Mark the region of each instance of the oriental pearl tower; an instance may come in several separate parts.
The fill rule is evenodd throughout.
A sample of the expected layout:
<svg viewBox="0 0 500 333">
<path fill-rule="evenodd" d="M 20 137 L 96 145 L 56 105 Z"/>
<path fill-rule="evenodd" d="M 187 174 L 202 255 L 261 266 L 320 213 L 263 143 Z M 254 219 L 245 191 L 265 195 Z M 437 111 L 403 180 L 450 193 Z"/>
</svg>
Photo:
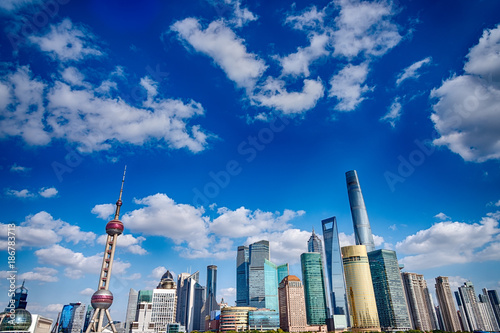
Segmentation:
<svg viewBox="0 0 500 333">
<path fill-rule="evenodd" d="M 102 332 L 107 326 L 103 327 L 104 315 L 106 315 L 110 326 L 113 333 L 118 333 L 108 310 L 113 301 L 113 295 L 109 290 L 108 291 L 112 268 L 116 245 L 117 237 L 122 234 L 124 228 L 123 224 L 119 219 L 120 208 L 122 204 L 122 195 L 126 169 L 125 167 L 118 201 L 116 203 L 116 209 L 114 219 L 107 223 L 106 228 L 107 238 L 100 275 L 98 287 L 96 291 L 91 298 L 91 304 L 94 309 L 94 313 L 87 329 L 85 333 L 96 332 Z"/>
</svg>

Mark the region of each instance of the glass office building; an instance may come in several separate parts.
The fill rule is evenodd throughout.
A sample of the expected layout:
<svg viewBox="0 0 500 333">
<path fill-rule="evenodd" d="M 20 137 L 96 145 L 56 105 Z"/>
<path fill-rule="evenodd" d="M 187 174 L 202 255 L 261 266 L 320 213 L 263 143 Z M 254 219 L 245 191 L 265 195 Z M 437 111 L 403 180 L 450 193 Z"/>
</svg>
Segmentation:
<svg viewBox="0 0 500 333">
<path fill-rule="evenodd" d="M 237 283 L 236 290 L 237 288 L 236 303 L 237 306 L 249 306 L 249 285 L 248 287 L 249 280 L 249 248 L 246 246 L 239 246 L 237 252 L 237 269 L 236 267 L 237 275 Z"/>
<path fill-rule="evenodd" d="M 351 327 L 351 331 L 355 333 L 360 332 L 365 332 L 380 331 L 380 327 L 375 296 L 373 288 L 369 262 L 366 250 L 366 246 L 362 245 L 354 245 L 341 248 L 346 281 L 347 294 L 350 307 L 350 313 L 352 318 Z"/>
<path fill-rule="evenodd" d="M 310 325 L 326 325 L 327 313 L 326 295 L 321 254 L 315 252 L 313 253 L 303 253 L 301 256 L 301 263 L 307 318 L 307 323 Z"/>
<path fill-rule="evenodd" d="M 322 225 L 325 251 L 326 261 L 326 277 L 330 294 L 329 301 L 329 307 L 334 319 L 335 330 L 345 330 L 349 325 L 349 318 L 343 265 L 338 234 L 338 229 L 336 217 L 332 217 L 321 221 Z"/>
<path fill-rule="evenodd" d="M 373 286 L 380 324 L 383 331 L 403 331 L 411 329 L 411 325 L 405 297 L 403 285 L 396 254 L 394 251 L 382 249 L 384 250 L 376 250 L 368 253 L 369 262 Z"/>
<path fill-rule="evenodd" d="M 360 186 L 356 170 L 353 170 L 346 172 L 346 180 L 353 224 L 356 243 L 358 245 L 365 245 L 368 252 L 375 250 L 373 237 L 368 217 L 366 208 Z"/>
<path fill-rule="evenodd" d="M 269 241 L 263 240 L 258 242 L 251 244 L 249 248 L 250 263 L 249 266 L 249 304 L 251 307 L 262 308 L 266 308 L 265 299 L 265 283 L 264 266 L 265 260 L 270 260 Z"/>
<path fill-rule="evenodd" d="M 267 331 L 272 330 L 276 330 L 280 327 L 279 322 L 279 312 L 277 311 L 265 309 L 260 309 L 258 310 L 252 310 L 248 312 L 248 324 L 250 330 Z"/>
<path fill-rule="evenodd" d="M 265 297 L 264 304 L 265 304 L 264 308 L 276 311 L 277 312 L 279 311 L 278 294 L 278 283 L 277 266 L 270 261 L 266 259 L 264 262 L 264 275 Z"/>
<path fill-rule="evenodd" d="M 287 262 L 286 264 L 280 265 L 277 267 L 278 281 L 278 286 L 284 278 L 289 275 L 289 267 Z"/>
</svg>

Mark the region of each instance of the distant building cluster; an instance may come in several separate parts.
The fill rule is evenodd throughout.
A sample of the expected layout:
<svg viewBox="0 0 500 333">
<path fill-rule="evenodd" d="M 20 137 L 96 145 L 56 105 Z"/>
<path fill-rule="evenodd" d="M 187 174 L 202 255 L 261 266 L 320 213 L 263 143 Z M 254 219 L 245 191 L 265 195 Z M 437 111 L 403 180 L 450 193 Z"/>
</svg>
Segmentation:
<svg viewBox="0 0 500 333">
<path fill-rule="evenodd" d="M 178 274 L 176 279 L 167 269 L 154 290 L 130 290 L 125 322 L 114 325 L 108 311 L 113 299 L 108 287 L 116 241 L 124 227 L 118 219 L 121 202 L 119 198 L 114 219 L 106 227 L 108 237 L 98 289 L 91 299 L 92 307 L 77 302 L 64 306 L 51 333 L 111 332 L 118 333 L 173 333 L 198 331 L 217 332 L 267 331 L 281 329 L 286 332 L 337 332 L 350 331 L 354 333 L 408 331 L 414 329 L 424 331 L 441 330 L 451 332 L 500 331 L 500 301 L 497 291 L 484 289 L 478 296 L 471 281 L 465 282 L 453 295 L 448 277 L 440 276 L 434 279 L 438 305 L 434 303 L 423 275 L 410 272 L 402 272 L 395 251 L 375 248 L 373 237 L 356 171 L 348 171 L 346 177 L 356 245 L 340 247 L 336 216 L 322 220 L 323 240 L 313 230 L 307 245 L 308 251 L 300 256 L 302 279 L 289 273 L 288 263 L 278 265 L 270 261 L 270 246 L 268 240 L 262 240 L 246 246 L 239 246 L 236 259 L 236 306 L 216 302 L 217 278 L 217 265 L 208 265 L 206 286 L 200 285 L 199 272 Z M 31 316 L 25 309 L 27 292 L 23 285 L 9 303 L 18 308 L 17 324 L 10 325 L 9 308 L 2 315 L 0 331 L 13 332 L 47 333 L 47 318 L 39 317 L 40 326 L 33 326 Z"/>
</svg>

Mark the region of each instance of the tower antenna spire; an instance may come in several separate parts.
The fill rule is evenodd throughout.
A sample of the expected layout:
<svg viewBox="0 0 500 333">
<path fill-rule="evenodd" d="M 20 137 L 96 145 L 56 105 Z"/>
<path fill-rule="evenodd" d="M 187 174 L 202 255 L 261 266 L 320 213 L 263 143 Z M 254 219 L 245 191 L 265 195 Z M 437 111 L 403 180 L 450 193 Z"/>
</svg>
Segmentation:
<svg viewBox="0 0 500 333">
<path fill-rule="evenodd" d="M 116 203 L 116 208 L 114 220 L 118 220 L 119 218 L 120 210 L 122 203 L 122 199 L 121 201 L 122 196 L 124 183 L 126 171 L 126 164 L 124 170 L 124 171 L 122 179 L 121 187 L 119 195 L 119 198 Z"/>
</svg>

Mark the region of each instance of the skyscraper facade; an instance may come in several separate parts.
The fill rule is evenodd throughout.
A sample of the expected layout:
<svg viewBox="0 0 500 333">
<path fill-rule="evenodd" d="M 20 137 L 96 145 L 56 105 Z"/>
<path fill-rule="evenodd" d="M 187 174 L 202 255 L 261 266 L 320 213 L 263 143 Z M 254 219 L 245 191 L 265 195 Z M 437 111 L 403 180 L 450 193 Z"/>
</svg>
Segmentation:
<svg viewBox="0 0 500 333">
<path fill-rule="evenodd" d="M 485 325 L 479 308 L 478 301 L 472 282 L 468 281 L 464 283 L 464 285 L 458 288 L 457 299 L 457 304 L 459 297 L 463 308 L 463 312 L 462 314 L 470 330 L 486 330 L 486 325 Z"/>
<path fill-rule="evenodd" d="M 308 252 L 314 252 L 323 253 L 321 241 L 320 237 L 319 237 L 315 234 L 314 227 L 312 230 L 312 234 L 308 241 Z"/>
<path fill-rule="evenodd" d="M 270 260 L 269 243 L 266 239 L 258 242 L 254 243 L 249 246 L 249 254 L 250 258 L 249 267 L 249 305 L 252 307 L 261 308 L 265 308 L 265 281 L 264 266 L 265 260 Z"/>
<path fill-rule="evenodd" d="M 278 280 L 278 286 L 284 278 L 289 275 L 289 267 L 288 263 L 284 263 L 286 264 L 279 265 L 277 268 Z"/>
<path fill-rule="evenodd" d="M 346 172 L 346 180 L 351 211 L 354 229 L 355 240 L 357 245 L 365 245 L 367 252 L 373 251 L 375 249 L 373 237 L 367 213 L 356 170 L 353 170 Z"/>
<path fill-rule="evenodd" d="M 269 260 L 265 259 L 264 264 L 264 277 L 265 293 L 264 308 L 276 311 L 277 314 L 279 310 L 278 295 L 278 281 L 277 266 Z"/>
<path fill-rule="evenodd" d="M 193 331 L 194 320 L 195 300 L 195 289 L 199 279 L 199 273 L 198 271 L 193 274 L 186 273 L 182 273 L 178 275 L 177 289 L 177 299 L 176 322 L 185 327 L 186 331 L 189 332 Z"/>
<path fill-rule="evenodd" d="M 199 331 L 204 329 L 204 325 L 205 323 L 204 318 L 202 312 L 205 302 L 206 288 L 198 283 L 195 283 L 195 290 L 193 316 L 193 330 Z"/>
<path fill-rule="evenodd" d="M 289 275 L 280 282 L 279 289 L 279 306 L 280 328 L 286 332 L 294 333 L 295 332 L 303 332 L 307 331 L 307 321 L 305 299 L 303 286 L 299 278 L 294 275 Z"/>
<path fill-rule="evenodd" d="M 365 245 L 354 245 L 341 248 L 346 281 L 348 299 L 350 306 L 350 312 L 352 319 L 351 328 L 352 332 L 361 332 L 380 331 L 380 327 L 375 296 L 373 288 L 369 262 Z"/>
<path fill-rule="evenodd" d="M 86 310 L 86 305 L 81 303 L 71 303 L 64 306 L 61 312 L 61 314 L 58 328 L 58 332 L 65 333 L 81 333 L 83 329 L 85 320 Z"/>
<path fill-rule="evenodd" d="M 382 249 L 368 252 L 368 256 L 373 286 L 378 312 L 379 319 L 382 330 L 387 331 L 403 331 L 411 329 L 411 325 L 404 292 L 403 286 L 396 254 L 394 251 Z"/>
<path fill-rule="evenodd" d="M 430 297 L 426 282 L 423 275 L 403 271 L 402 276 L 404 288 L 413 328 L 418 330 L 427 331 L 433 330 L 432 319 L 431 320 L 432 313 L 432 309 L 428 308 L 431 306 L 429 299 Z"/>
<path fill-rule="evenodd" d="M 154 323 L 154 333 L 164 332 L 167 324 L 171 323 L 175 323 L 176 319 L 177 301 L 177 297 L 176 284 L 170 271 L 167 271 L 162 277 L 160 282 L 156 289 L 153 290 L 152 297 L 152 303 L 151 322 Z"/>
<path fill-rule="evenodd" d="M 436 281 L 435 287 L 436 289 L 436 295 L 438 300 L 440 312 L 444 327 L 443 330 L 449 332 L 457 332 L 461 329 L 455 306 L 450 286 L 448 277 L 439 276 L 435 279 Z"/>
<path fill-rule="evenodd" d="M 137 307 L 138 299 L 138 291 L 135 290 L 131 288 L 129 292 L 129 296 L 127 309 L 125 323 L 125 331 L 126 333 L 130 333 L 131 331 L 131 327 L 132 323 L 136 320 Z"/>
<path fill-rule="evenodd" d="M 500 299 L 496 290 L 487 290 L 487 293 L 493 308 L 494 313 L 497 320 L 498 325 L 500 326 Z"/>
<path fill-rule="evenodd" d="M 327 219 L 322 220 L 323 238 L 324 238 L 326 269 L 326 278 L 330 295 L 329 300 L 329 307 L 333 316 L 335 328 L 337 330 L 345 330 L 349 325 L 349 320 L 347 300 L 343 265 L 338 234 L 338 229 L 336 217 L 332 217 Z"/>
<path fill-rule="evenodd" d="M 483 293 L 478 295 L 479 300 L 478 304 L 480 309 L 481 314 L 483 318 L 484 326 L 485 330 L 490 331 L 499 332 L 500 328 L 497 322 L 492 304 L 488 296 L 487 289 L 482 289 Z"/>
<path fill-rule="evenodd" d="M 20 287 L 16 288 L 10 302 L 9 301 L 9 307 L 6 308 L 5 311 L 8 312 L 12 309 L 12 306 L 13 306 L 14 309 L 26 309 L 27 303 L 28 289 L 24 287 L 25 282 L 24 280 L 22 284 Z M 10 304 L 14 304 L 11 306 Z"/>
<path fill-rule="evenodd" d="M 307 319 L 307 323 L 310 325 L 325 325 L 328 316 L 327 309 L 325 284 L 323 272 L 322 258 L 320 253 L 312 252 L 301 254 L 301 262 L 304 290 Z"/>
<path fill-rule="evenodd" d="M 207 268 L 207 274 L 206 297 L 206 304 L 208 305 L 207 309 L 209 314 L 214 310 L 219 310 L 218 304 L 216 300 L 217 280 L 217 265 L 208 265 Z"/>
<path fill-rule="evenodd" d="M 248 285 L 249 281 L 249 248 L 246 246 L 239 246 L 237 252 L 237 280 L 236 287 L 237 291 L 236 298 L 236 306 L 249 306 L 249 289 Z"/>
</svg>

